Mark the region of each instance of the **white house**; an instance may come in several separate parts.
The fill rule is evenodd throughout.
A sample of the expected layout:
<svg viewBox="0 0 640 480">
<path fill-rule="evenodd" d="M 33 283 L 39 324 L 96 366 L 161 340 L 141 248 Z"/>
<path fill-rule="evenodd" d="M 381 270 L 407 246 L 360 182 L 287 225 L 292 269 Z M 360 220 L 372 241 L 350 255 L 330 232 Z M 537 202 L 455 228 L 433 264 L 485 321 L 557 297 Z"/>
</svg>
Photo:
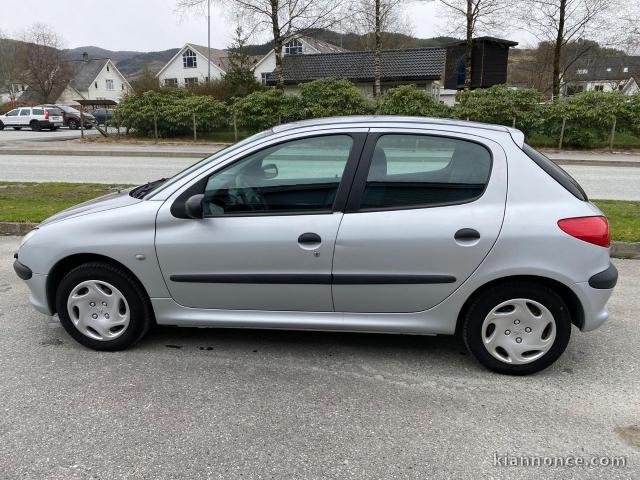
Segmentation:
<svg viewBox="0 0 640 480">
<path fill-rule="evenodd" d="M 585 91 L 600 91 L 607 92 L 618 91 L 626 95 L 632 95 L 640 92 L 640 56 L 622 56 L 618 57 L 611 57 L 591 59 L 585 59 L 574 66 L 564 76 L 563 95 L 570 95 Z"/>
<path fill-rule="evenodd" d="M 132 92 L 131 85 L 110 59 L 89 59 L 88 55 L 84 52 L 82 60 L 72 61 L 73 75 L 69 83 L 63 88 L 53 94 L 50 100 L 57 104 L 66 105 L 76 105 L 78 100 L 111 100 L 118 102 L 127 94 Z M 32 89 L 27 89 L 20 97 L 20 102 L 31 103 L 37 103 L 41 101 L 37 92 Z"/>
<path fill-rule="evenodd" d="M 296 37 L 285 43 L 283 47 L 283 56 L 294 55 L 300 55 L 326 53 L 332 53 L 345 52 L 346 50 L 333 44 L 308 37 Z M 254 70 L 256 80 L 264 84 L 266 83 L 268 74 L 274 71 L 276 64 L 275 51 L 272 49 L 256 63 Z"/>
<path fill-rule="evenodd" d="M 160 70 L 156 76 L 159 80 L 161 86 L 183 87 L 200 83 L 206 82 L 209 73 L 208 62 L 208 47 L 190 43 L 186 43 L 169 62 Z M 228 65 L 227 52 L 219 49 L 211 48 L 211 79 L 219 79 L 224 75 Z"/>
</svg>

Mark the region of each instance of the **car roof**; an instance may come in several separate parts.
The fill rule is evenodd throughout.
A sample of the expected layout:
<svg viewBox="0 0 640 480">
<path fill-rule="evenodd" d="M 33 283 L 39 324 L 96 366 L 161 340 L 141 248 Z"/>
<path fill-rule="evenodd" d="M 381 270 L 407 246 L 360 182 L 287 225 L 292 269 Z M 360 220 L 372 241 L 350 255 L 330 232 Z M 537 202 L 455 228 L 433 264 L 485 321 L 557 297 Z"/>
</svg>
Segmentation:
<svg viewBox="0 0 640 480">
<path fill-rule="evenodd" d="M 407 126 L 412 124 L 416 126 L 433 126 L 454 127 L 505 133 L 510 135 L 517 144 L 522 145 L 524 142 L 524 135 L 520 130 L 506 126 L 477 122 L 430 117 L 421 117 L 378 115 L 364 115 L 362 116 L 352 116 L 332 117 L 304 120 L 298 121 L 276 126 L 272 128 L 273 133 L 278 133 L 301 128 L 307 128 L 317 126 L 330 126 L 344 127 L 351 126 L 370 127 Z"/>
</svg>

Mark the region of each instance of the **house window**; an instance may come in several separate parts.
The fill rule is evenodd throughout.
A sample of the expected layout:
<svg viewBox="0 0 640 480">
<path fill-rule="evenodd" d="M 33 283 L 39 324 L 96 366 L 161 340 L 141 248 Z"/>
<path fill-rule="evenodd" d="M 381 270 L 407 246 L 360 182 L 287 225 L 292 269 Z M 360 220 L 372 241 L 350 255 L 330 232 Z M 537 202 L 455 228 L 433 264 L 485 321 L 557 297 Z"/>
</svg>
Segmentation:
<svg viewBox="0 0 640 480">
<path fill-rule="evenodd" d="M 125 90 L 125 85 L 123 84 L 121 84 L 121 90 L 125 91 L 123 90 Z"/>
<path fill-rule="evenodd" d="M 594 87 L 594 91 L 600 91 L 600 92 L 604 90 L 604 89 L 603 85 L 595 85 Z"/>
<path fill-rule="evenodd" d="M 97 89 L 98 87 L 98 83 L 96 80 L 94 83 L 95 88 Z"/>
<path fill-rule="evenodd" d="M 289 42 L 285 44 L 285 55 L 303 54 L 303 47 L 302 43 L 298 40 L 294 39 Z"/>
<path fill-rule="evenodd" d="M 106 67 L 107 72 L 111 71 L 110 70 L 110 68 L 108 64 Z"/>
<path fill-rule="evenodd" d="M 583 75 L 588 73 L 588 69 L 578 69 L 576 73 L 580 75 Z"/>
<path fill-rule="evenodd" d="M 186 86 L 190 86 L 197 85 L 198 83 L 198 78 L 196 77 L 187 77 L 189 78 L 185 78 L 185 84 Z"/>
<path fill-rule="evenodd" d="M 106 85 L 106 89 L 112 91 L 110 90 L 114 90 L 114 81 L 111 79 L 106 79 L 105 81 Z"/>
<path fill-rule="evenodd" d="M 190 48 L 183 53 L 183 67 L 186 68 L 197 68 L 197 62 L 196 55 Z"/>
<path fill-rule="evenodd" d="M 629 70 L 628 67 L 624 67 L 623 70 L 624 73 L 628 73 Z"/>
<path fill-rule="evenodd" d="M 177 87 L 178 85 L 178 79 L 176 78 L 166 78 L 164 82 L 165 86 L 168 87 Z"/>
<path fill-rule="evenodd" d="M 612 68 L 611 67 L 607 67 L 606 70 L 607 72 L 611 72 L 612 70 Z"/>
<path fill-rule="evenodd" d="M 269 73 L 267 72 L 262 72 L 261 75 L 261 82 L 264 86 L 265 85 L 267 84 L 267 80 Z"/>
</svg>

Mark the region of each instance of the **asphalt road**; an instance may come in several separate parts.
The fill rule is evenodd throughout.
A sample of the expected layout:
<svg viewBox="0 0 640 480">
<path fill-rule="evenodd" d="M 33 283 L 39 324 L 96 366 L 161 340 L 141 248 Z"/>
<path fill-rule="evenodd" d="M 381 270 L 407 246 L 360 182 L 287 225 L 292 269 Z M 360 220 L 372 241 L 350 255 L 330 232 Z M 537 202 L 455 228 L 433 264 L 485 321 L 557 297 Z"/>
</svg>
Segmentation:
<svg viewBox="0 0 640 480">
<path fill-rule="evenodd" d="M 117 353 L 96 353 L 77 345 L 58 324 L 31 310 L 27 303 L 27 288 L 12 274 L 10 259 L 19 239 L 4 237 L 0 243 L 0 321 L 0 478 L 5 479 L 110 479 L 357 478 L 399 479 L 490 478 L 625 479 L 640 478 L 640 329 L 640 261 L 615 260 L 622 277 L 610 303 L 612 318 L 598 330 L 584 335 L 574 329 L 572 340 L 563 357 L 551 368 L 534 376 L 519 378 L 496 375 L 480 368 L 453 337 L 433 337 L 165 328 L 154 331 L 134 349 Z M 494 454 L 560 457 L 625 456 L 626 467 L 494 467 Z"/>
<path fill-rule="evenodd" d="M 0 181 L 53 181 L 140 184 L 150 180 L 170 176 L 198 160 L 191 158 L 161 158 L 114 156 L 107 157 L 44 155 L 18 155 L 2 154 L 0 158 Z M 640 168 L 632 167 L 566 166 L 565 168 L 578 180 L 591 198 L 626 200 L 640 200 Z"/>
</svg>

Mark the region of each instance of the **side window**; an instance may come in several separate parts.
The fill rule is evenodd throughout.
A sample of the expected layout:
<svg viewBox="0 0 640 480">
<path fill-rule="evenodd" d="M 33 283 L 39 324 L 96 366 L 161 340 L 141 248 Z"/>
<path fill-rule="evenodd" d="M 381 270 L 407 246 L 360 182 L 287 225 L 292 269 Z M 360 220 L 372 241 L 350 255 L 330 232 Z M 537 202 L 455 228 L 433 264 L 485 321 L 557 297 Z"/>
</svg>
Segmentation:
<svg viewBox="0 0 640 480">
<path fill-rule="evenodd" d="M 14 109 L 7 113 L 6 116 L 18 116 L 19 111 L 18 109 Z"/>
<path fill-rule="evenodd" d="M 332 135 L 291 141 L 264 149 L 246 157 L 210 177 L 205 188 L 204 209 L 206 215 L 242 214 L 259 212 L 266 213 L 299 213 L 328 211 L 332 209 L 338 188 L 353 145 L 353 139 L 347 135 Z"/>
<path fill-rule="evenodd" d="M 456 139 L 434 136 L 408 135 L 384 135 L 379 138 L 374 151 L 360 208 L 365 210 L 371 209 L 424 207 L 460 203 L 470 201 L 480 196 L 484 190 L 489 179 L 491 167 L 491 155 L 486 148 L 472 142 Z"/>
<path fill-rule="evenodd" d="M 32 111 L 34 116 L 43 116 L 44 114 L 44 110 L 42 109 L 38 109 L 34 108 Z"/>
<path fill-rule="evenodd" d="M 31 109 L 21 109 L 20 112 L 20 116 L 30 116 L 31 114 Z"/>
</svg>

